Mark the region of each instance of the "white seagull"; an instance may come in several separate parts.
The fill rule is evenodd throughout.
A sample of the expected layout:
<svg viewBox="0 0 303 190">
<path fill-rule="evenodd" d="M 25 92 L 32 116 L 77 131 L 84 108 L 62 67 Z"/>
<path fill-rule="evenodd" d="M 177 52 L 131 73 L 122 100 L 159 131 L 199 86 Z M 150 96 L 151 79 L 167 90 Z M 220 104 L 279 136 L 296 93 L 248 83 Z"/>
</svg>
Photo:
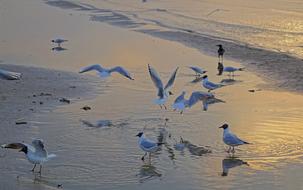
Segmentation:
<svg viewBox="0 0 303 190">
<path fill-rule="evenodd" d="M 229 130 L 229 128 L 228 124 L 225 124 L 218 128 L 222 128 L 224 129 L 223 136 L 223 141 L 227 146 L 228 144 L 229 148 L 227 152 L 229 153 L 231 151 L 233 154 L 235 151 L 234 147 L 237 146 L 238 146 L 246 144 L 251 144 L 247 142 L 240 139 L 234 134 Z"/>
<path fill-rule="evenodd" d="M 228 73 L 233 75 L 231 76 L 234 76 L 234 72 L 237 71 L 242 71 L 245 69 L 243 68 L 239 68 L 228 66 L 229 67 L 224 67 L 223 63 L 220 63 L 219 61 L 218 66 L 217 68 L 219 73 L 218 74 L 218 75 L 222 75 L 223 72 L 228 72 Z"/>
<path fill-rule="evenodd" d="M 177 97 L 173 105 L 172 106 L 174 110 L 176 110 L 180 111 L 180 114 L 182 114 L 186 107 L 191 107 L 197 103 L 198 101 L 202 101 L 203 102 L 209 99 L 215 98 L 213 97 L 215 96 L 211 93 L 204 92 L 198 91 L 192 92 L 192 93 L 189 99 L 185 99 L 185 91 L 183 91 L 180 96 Z"/>
<path fill-rule="evenodd" d="M 148 152 L 149 154 L 149 159 L 151 159 L 151 153 L 156 152 L 159 148 L 160 145 L 164 143 L 158 143 L 146 138 L 143 132 L 139 132 L 136 136 L 140 137 L 139 138 L 138 142 L 139 146 L 145 153 L 142 157 L 141 160 L 144 161 L 145 156 L 146 156 Z"/>
<path fill-rule="evenodd" d="M 216 90 L 214 89 L 220 88 L 226 85 L 222 84 L 217 84 L 212 82 L 208 80 L 208 76 L 206 75 L 205 74 L 202 78 L 202 82 L 203 80 L 202 84 L 204 88 L 208 89 L 208 93 L 209 92 L 212 90 Z"/>
<path fill-rule="evenodd" d="M 62 43 L 69 41 L 67 40 L 58 38 L 56 39 L 51 40 L 52 43 L 54 43 L 58 44 L 59 47 L 61 44 Z"/>
<path fill-rule="evenodd" d="M 0 70 L 0 78 L 2 78 L 8 80 L 18 80 L 20 79 L 22 74 L 21 73 L 13 72 L 1 69 Z"/>
<path fill-rule="evenodd" d="M 193 70 L 196 74 L 196 76 L 200 76 L 198 75 L 203 74 L 207 72 L 207 71 L 204 70 L 198 67 L 194 66 L 190 66 L 189 68 Z"/>
<path fill-rule="evenodd" d="M 160 78 L 155 69 L 153 69 L 148 63 L 148 69 L 152 80 L 154 84 L 158 90 L 157 96 L 160 98 L 154 100 L 154 103 L 160 106 L 162 110 L 162 105 L 163 105 L 165 109 L 167 109 L 166 108 L 165 104 L 169 95 L 172 95 L 172 92 L 168 90 L 172 87 L 172 86 L 175 80 L 177 71 L 178 71 L 178 66 L 176 69 L 173 73 L 165 86 L 166 87 L 164 87 L 162 82 Z"/>
<path fill-rule="evenodd" d="M 131 76 L 129 72 L 122 67 L 119 66 L 108 69 L 104 68 L 100 65 L 99 64 L 95 64 L 83 68 L 78 72 L 81 73 L 82 73 L 94 70 L 98 72 L 99 76 L 102 78 L 106 78 L 110 76 L 112 72 L 116 72 L 126 77 L 131 80 L 134 80 Z"/>
<path fill-rule="evenodd" d="M 20 149 L 19 152 L 24 152 L 27 158 L 30 163 L 34 164 L 34 166 L 32 170 L 34 173 L 34 170 L 37 164 L 41 165 L 40 166 L 39 174 L 40 173 L 41 175 L 42 166 L 44 162 L 46 162 L 52 158 L 56 157 L 56 155 L 54 154 L 47 154 L 49 153 L 45 150 L 43 142 L 41 139 L 36 139 L 32 141 L 32 145 L 27 144 L 23 143 L 16 143 L 4 144 L 0 146 L 3 148 Z"/>
</svg>

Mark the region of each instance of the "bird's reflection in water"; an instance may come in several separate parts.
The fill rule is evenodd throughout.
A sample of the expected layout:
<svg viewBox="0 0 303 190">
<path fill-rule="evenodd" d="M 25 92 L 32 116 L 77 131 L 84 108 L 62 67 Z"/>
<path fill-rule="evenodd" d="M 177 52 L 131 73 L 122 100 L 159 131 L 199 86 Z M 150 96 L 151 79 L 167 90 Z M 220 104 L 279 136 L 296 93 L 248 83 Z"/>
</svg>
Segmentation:
<svg viewBox="0 0 303 190">
<path fill-rule="evenodd" d="M 67 49 L 60 46 L 58 46 L 51 49 L 53 51 L 57 51 L 58 52 L 67 50 Z"/>
<path fill-rule="evenodd" d="M 222 160 L 222 171 L 223 169 L 221 176 L 227 176 L 229 171 L 229 169 L 239 166 L 243 165 L 243 164 L 248 166 L 250 165 L 246 162 L 242 160 L 235 157 L 229 157 Z"/>
<path fill-rule="evenodd" d="M 198 146 L 186 140 L 185 140 L 181 137 L 179 138 L 181 138 L 180 142 L 174 145 L 174 148 L 179 151 L 183 151 L 186 147 L 187 148 L 189 152 L 193 155 L 197 156 L 201 156 L 212 152 L 210 148 L 206 146 Z"/>
<path fill-rule="evenodd" d="M 165 148 L 168 154 L 170 159 L 172 160 L 176 159 L 175 158 L 174 150 L 172 149 L 170 144 L 168 143 L 167 142 L 167 138 L 170 138 L 171 136 L 171 135 L 167 130 L 164 126 L 163 128 L 159 128 L 159 134 L 157 138 L 159 144 L 160 142 Z"/>
<path fill-rule="evenodd" d="M 139 182 L 141 183 L 145 183 L 143 182 L 149 181 L 154 179 L 159 178 L 163 175 L 162 174 L 158 172 L 156 167 L 150 164 L 145 164 L 141 166 L 140 169 L 138 176 L 139 176 Z"/>
<path fill-rule="evenodd" d="M 226 78 L 228 79 L 223 79 L 219 82 L 222 84 L 227 85 L 231 85 L 242 82 L 241 80 L 236 80 L 233 78 Z"/>
<path fill-rule="evenodd" d="M 217 98 L 208 98 L 204 100 L 202 100 L 203 110 L 206 111 L 208 110 L 208 106 L 212 104 L 220 103 L 224 103 L 226 102 L 222 100 Z"/>
<path fill-rule="evenodd" d="M 91 122 L 86 120 L 80 120 L 80 122 L 81 122 L 87 127 L 97 128 L 102 127 L 106 127 L 113 126 L 113 123 L 109 120 L 99 120 L 94 123 Z"/>
</svg>

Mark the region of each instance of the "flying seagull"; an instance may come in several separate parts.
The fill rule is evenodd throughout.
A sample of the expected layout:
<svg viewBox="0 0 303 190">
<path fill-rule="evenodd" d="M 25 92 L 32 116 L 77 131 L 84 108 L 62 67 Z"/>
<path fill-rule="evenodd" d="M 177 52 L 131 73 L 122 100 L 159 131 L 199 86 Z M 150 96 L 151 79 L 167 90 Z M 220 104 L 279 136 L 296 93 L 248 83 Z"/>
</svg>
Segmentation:
<svg viewBox="0 0 303 190">
<path fill-rule="evenodd" d="M 153 69 L 148 63 L 148 68 L 150 76 L 154 84 L 158 90 L 157 96 L 160 98 L 154 100 L 154 103 L 160 106 L 161 110 L 163 105 L 165 109 L 167 109 L 166 108 L 165 104 L 169 95 L 173 95 L 174 94 L 170 91 L 169 90 L 172 86 L 175 80 L 178 69 L 178 66 L 173 73 L 165 86 L 165 88 L 160 78 L 155 69 Z"/>
<path fill-rule="evenodd" d="M 228 124 L 225 124 L 218 128 L 222 128 L 224 129 L 223 134 L 223 141 L 227 146 L 228 144 L 229 148 L 227 152 L 229 153 L 231 151 L 233 154 L 235 151 L 234 147 L 237 146 L 238 146 L 246 144 L 251 144 L 247 142 L 240 139 L 234 134 L 229 130 L 229 128 Z"/>
<path fill-rule="evenodd" d="M 214 89 L 220 88 L 226 85 L 221 84 L 217 84 L 212 82 L 208 80 L 208 76 L 206 75 L 202 77 L 203 82 L 202 83 L 203 87 L 209 90 L 207 91 L 210 92 L 212 90 L 216 90 Z"/>
<path fill-rule="evenodd" d="M 122 67 L 120 66 L 115 67 L 108 69 L 104 68 L 100 65 L 99 64 L 95 64 L 83 68 L 78 72 L 81 73 L 82 73 L 94 70 L 98 72 L 99 76 L 102 78 L 106 78 L 110 76 L 112 72 L 116 72 L 126 77 L 131 80 L 134 80 L 131 76 L 129 72 Z"/>
<path fill-rule="evenodd" d="M 156 152 L 159 148 L 160 145 L 164 143 L 158 143 L 151 140 L 145 137 L 144 133 L 143 132 L 139 132 L 136 136 L 140 137 L 139 138 L 138 142 L 139 146 L 145 153 L 142 157 L 141 160 L 144 161 L 145 157 L 147 154 L 148 152 L 149 154 L 149 159 L 151 159 L 151 153 Z"/>
<path fill-rule="evenodd" d="M 40 173 L 41 175 L 42 166 L 44 162 L 46 162 L 52 158 L 56 157 L 56 155 L 54 154 L 48 154 L 48 153 L 45 149 L 43 141 L 40 139 L 36 139 L 32 141 L 32 145 L 27 144 L 23 143 L 15 143 L 5 144 L 1 145 L 2 148 L 19 149 L 20 149 L 19 152 L 24 152 L 27 158 L 30 163 L 34 164 L 34 166 L 32 170 L 34 173 L 34 170 L 37 164 L 41 165 L 40 166 L 39 174 Z"/>
</svg>

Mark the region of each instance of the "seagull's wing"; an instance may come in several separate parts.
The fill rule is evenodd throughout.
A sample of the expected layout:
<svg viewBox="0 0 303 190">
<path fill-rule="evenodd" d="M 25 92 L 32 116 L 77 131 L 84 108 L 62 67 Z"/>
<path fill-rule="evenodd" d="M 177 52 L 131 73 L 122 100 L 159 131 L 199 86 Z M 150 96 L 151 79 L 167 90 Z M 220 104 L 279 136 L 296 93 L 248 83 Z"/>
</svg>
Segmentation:
<svg viewBox="0 0 303 190">
<path fill-rule="evenodd" d="M 180 102 L 184 100 L 185 93 L 183 93 L 177 97 L 174 102 L 175 103 L 176 103 Z"/>
<path fill-rule="evenodd" d="M 111 68 L 109 71 L 110 73 L 115 72 L 117 72 L 126 77 L 130 79 L 130 80 L 134 80 L 130 75 L 130 74 L 127 70 L 120 66 L 116 66 L 118 67 Z"/>
<path fill-rule="evenodd" d="M 237 145 L 244 144 L 249 144 L 249 143 L 242 140 L 238 138 L 235 134 L 229 133 L 230 134 L 226 134 L 224 138 L 225 141 L 229 144 L 233 144 Z"/>
<path fill-rule="evenodd" d="M 203 80 L 203 77 L 198 77 L 196 78 L 189 83 L 193 83 L 194 84 L 199 82 Z"/>
<path fill-rule="evenodd" d="M 99 64 L 93 64 L 95 65 L 91 65 L 83 68 L 78 72 L 81 73 L 82 73 L 94 70 L 101 72 L 105 70 L 106 69 L 102 68 Z"/>
<path fill-rule="evenodd" d="M 209 98 L 213 97 L 215 96 L 211 93 L 209 93 L 197 91 L 195 92 L 193 92 L 190 97 L 188 101 L 188 106 L 191 107 L 197 103 L 198 101 Z"/>
<path fill-rule="evenodd" d="M 217 84 L 209 81 L 206 81 L 206 85 L 212 88 L 217 88 L 225 86 L 222 84 Z"/>
<path fill-rule="evenodd" d="M 158 146 L 157 143 L 148 139 L 144 139 L 142 140 L 140 145 L 147 149 L 152 148 Z"/>
<path fill-rule="evenodd" d="M 190 66 L 189 68 L 198 73 L 203 74 L 206 72 L 201 69 L 201 68 L 193 66 Z"/>
<path fill-rule="evenodd" d="M 175 80 L 177 72 L 179 68 L 177 67 L 171 76 L 164 89 L 167 90 L 171 87 L 172 87 L 173 84 Z"/>
<path fill-rule="evenodd" d="M 148 68 L 150 76 L 154 84 L 158 89 L 158 95 L 161 99 L 162 98 L 164 97 L 164 93 L 163 84 L 159 76 L 155 70 L 156 69 L 154 69 L 149 65 L 148 64 Z"/>
<path fill-rule="evenodd" d="M 9 80 L 19 80 L 21 77 L 21 73 L 13 72 L 0 69 L 0 78 L 3 78 Z"/>
</svg>

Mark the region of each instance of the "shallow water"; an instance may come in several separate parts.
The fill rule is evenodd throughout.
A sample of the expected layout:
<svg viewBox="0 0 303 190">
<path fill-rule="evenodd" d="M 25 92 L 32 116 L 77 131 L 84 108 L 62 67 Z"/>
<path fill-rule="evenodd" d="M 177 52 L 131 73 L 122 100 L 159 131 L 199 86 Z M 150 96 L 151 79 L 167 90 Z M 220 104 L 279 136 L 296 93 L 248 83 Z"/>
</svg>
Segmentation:
<svg viewBox="0 0 303 190">
<path fill-rule="evenodd" d="M 96 76 L 95 81 L 91 83 L 98 91 L 96 99 L 78 102 L 67 106 L 62 106 L 53 111 L 38 113 L 30 120 L 31 127 L 25 128 L 19 127 L 21 139 L 29 143 L 32 137 L 43 138 L 49 151 L 59 156 L 46 164 L 42 178 L 29 172 L 32 166 L 26 161 L 23 155 L 14 151 L 1 150 L 0 172 L 3 177 L 2 185 L 3 189 L 55 189 L 59 183 L 66 189 L 212 189 L 302 189 L 302 173 L 296 169 L 302 167 L 303 156 L 302 152 L 303 146 L 302 131 L 303 95 L 286 92 L 271 91 L 260 78 L 248 72 L 238 73 L 235 77 L 236 83 L 215 91 L 216 97 L 227 102 L 210 105 L 207 111 L 202 111 L 202 105 L 197 105 L 181 115 L 170 108 L 164 111 L 152 104 L 156 92 L 147 72 L 147 63 L 151 64 L 160 74 L 165 82 L 176 67 L 181 67 L 173 89 L 174 95 L 169 101 L 170 105 L 183 89 L 189 92 L 196 90 L 204 90 L 200 85 L 189 83 L 195 78 L 186 66 L 191 65 L 199 65 L 207 70 L 211 80 L 220 81 L 229 77 L 216 75 L 216 58 L 203 55 L 198 51 L 179 44 L 93 22 L 87 22 L 87 17 L 76 12 L 67 12 L 34 2 L 28 2 L 19 7 L 30 9 L 37 7 L 46 17 L 52 15 L 57 22 L 45 24 L 45 30 L 34 39 L 30 28 L 24 31 L 22 36 L 10 34 L 7 42 L 9 50 L 2 47 L 1 58 L 5 63 L 13 63 L 61 69 L 76 72 L 84 65 L 99 62 L 107 66 L 122 65 L 128 68 L 135 78 L 134 82 L 116 75 L 105 81 Z M 166 143 L 161 148 L 153 157 L 151 165 L 141 162 L 142 151 L 138 148 L 136 134 L 142 130 L 152 139 L 166 139 Z M 229 158 L 222 140 L 222 130 L 217 128 L 225 122 L 229 123 L 233 131 L 252 144 L 238 148 L 234 159 Z M 192 148 L 186 148 L 182 151 L 175 150 L 174 145 L 180 136 L 198 147 L 208 147 L 213 153 L 200 155 Z M 49 41 L 57 32 L 70 40 L 64 46 L 69 50 L 53 53 Z M 111 120 L 114 126 L 96 128 L 88 127 L 80 121 L 85 120 L 94 123 L 99 120 Z M 34 16 L 27 11 L 21 20 L 31 23 L 28 19 Z M 226 65 L 240 66 L 237 62 L 225 61 Z M 5 134 L 7 139 L 15 139 L 16 134 Z M 80 109 L 87 104 L 93 110 L 87 111 Z M 24 41 L 34 44 L 27 49 Z M 253 93 L 248 89 L 262 89 Z M 19 27 L 13 24 L 9 27 Z M 224 171 L 226 176 L 222 176 L 224 166 Z"/>
</svg>

